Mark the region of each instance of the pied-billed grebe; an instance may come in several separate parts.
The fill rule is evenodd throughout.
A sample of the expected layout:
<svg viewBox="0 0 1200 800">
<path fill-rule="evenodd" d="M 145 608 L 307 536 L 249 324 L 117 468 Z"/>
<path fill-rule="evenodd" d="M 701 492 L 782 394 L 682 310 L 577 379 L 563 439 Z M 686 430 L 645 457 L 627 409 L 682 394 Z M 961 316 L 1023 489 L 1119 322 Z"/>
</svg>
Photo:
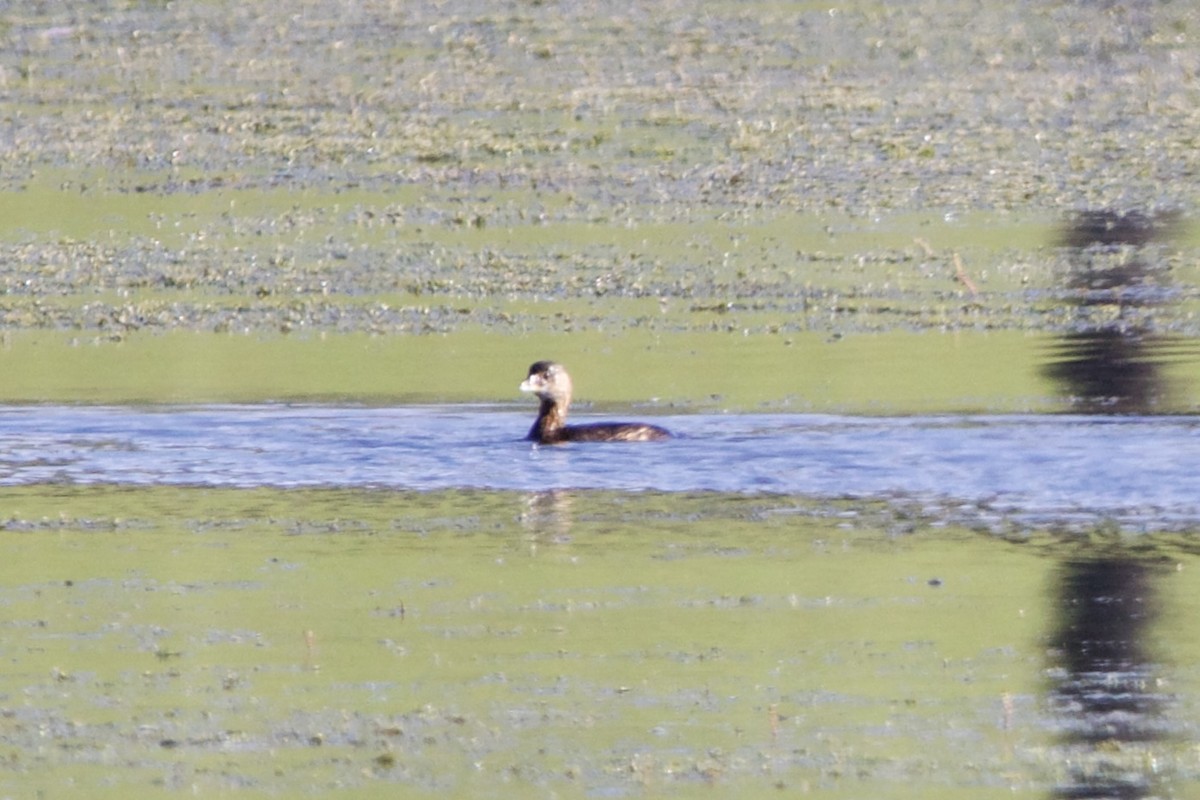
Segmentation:
<svg viewBox="0 0 1200 800">
<path fill-rule="evenodd" d="M 652 441 L 671 438 L 670 432 L 658 426 L 641 423 L 611 422 L 567 425 L 566 418 L 572 395 L 571 378 L 562 365 L 549 361 L 539 361 L 530 366 L 526 380 L 520 385 L 519 390 L 536 394 L 541 401 L 538 417 L 526 438 L 541 444 L 553 444 L 570 441 L 614 442 L 619 441 Z"/>
</svg>

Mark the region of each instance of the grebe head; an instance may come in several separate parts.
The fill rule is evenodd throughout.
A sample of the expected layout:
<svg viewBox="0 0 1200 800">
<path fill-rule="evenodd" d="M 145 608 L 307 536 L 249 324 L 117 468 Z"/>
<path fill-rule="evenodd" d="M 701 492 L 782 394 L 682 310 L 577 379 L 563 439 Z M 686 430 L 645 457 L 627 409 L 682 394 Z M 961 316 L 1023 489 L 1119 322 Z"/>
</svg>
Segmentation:
<svg viewBox="0 0 1200 800">
<path fill-rule="evenodd" d="M 521 391 L 533 393 L 541 399 L 561 403 L 569 403 L 572 391 L 571 378 L 561 364 L 549 361 L 539 361 L 530 366 L 527 377 L 519 387 Z"/>
</svg>

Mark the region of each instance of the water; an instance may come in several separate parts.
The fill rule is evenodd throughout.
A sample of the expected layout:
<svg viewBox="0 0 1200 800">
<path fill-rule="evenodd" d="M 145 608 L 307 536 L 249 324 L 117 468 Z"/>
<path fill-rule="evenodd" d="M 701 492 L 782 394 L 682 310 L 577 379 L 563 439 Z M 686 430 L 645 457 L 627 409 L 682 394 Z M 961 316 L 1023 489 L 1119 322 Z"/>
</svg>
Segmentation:
<svg viewBox="0 0 1200 800">
<path fill-rule="evenodd" d="M 626 491 L 772 493 L 819 498 L 883 499 L 895 503 L 913 503 L 935 515 L 970 522 L 1015 522 L 1031 525 L 1093 525 L 1106 520 L 1143 529 L 1184 528 L 1200 521 L 1200 417 L 996 416 L 851 417 L 823 415 L 690 415 L 653 418 L 680 435 L 666 444 L 533 446 L 521 439 L 530 421 L 529 409 L 506 406 L 415 406 L 395 408 L 255 405 L 172 408 L 86 407 L 11 407 L 0 411 L 0 485 L 28 485 L 42 483 L 294 488 L 299 487 L 375 488 L 418 491 L 465 488 L 498 490 L 601 489 Z"/>
</svg>

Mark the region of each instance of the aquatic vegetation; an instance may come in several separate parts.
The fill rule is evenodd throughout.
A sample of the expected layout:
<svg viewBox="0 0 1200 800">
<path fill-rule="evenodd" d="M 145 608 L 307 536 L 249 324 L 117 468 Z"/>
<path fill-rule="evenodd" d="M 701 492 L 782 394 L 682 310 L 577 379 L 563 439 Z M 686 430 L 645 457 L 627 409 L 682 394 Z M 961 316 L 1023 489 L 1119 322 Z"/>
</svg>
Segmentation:
<svg viewBox="0 0 1200 800">
<path fill-rule="evenodd" d="M 546 356 L 570 362 L 596 411 L 642 404 L 657 413 L 761 411 L 903 414 L 1069 410 L 1074 393 L 1109 405 L 1091 344 L 1071 337 L 1108 326 L 1135 348 L 1133 408 L 1177 414 L 1198 407 L 1189 340 L 1197 338 L 1197 114 L 1195 15 L 1189 3 L 741 2 L 596 4 L 525 2 L 48 3 L 12 5 L 0 23 L 0 403 L 148 403 L 303 401 L 374 404 L 512 402 L 513 371 Z M 46 482 L 0 492 L 6 670 L 0 676 L 0 794 L 16 796 L 305 796 L 760 796 L 785 792 L 826 797 L 1029 798 L 1123 789 L 1185 796 L 1197 782 L 1194 545 L 1161 508 L 1132 499 L 1120 523 L 1055 517 L 1053 534 L 982 500 L 965 509 L 889 497 L 857 499 L 715 493 L 295 489 L 82 485 L 53 470 L 69 442 L 33 454 Z M 1170 238 L 1083 256 L 1059 225 L 1084 210 L 1182 215 Z M 1078 658 L 1103 641 L 1112 603 L 1138 638 L 1107 664 Z M 1155 286 L 1093 287 L 1069 277 L 1082 261 L 1154 282 Z M 1106 730 L 1102 711 L 1117 686 L 1137 723 Z M 960 471 L 988 462 L 983 444 L 959 458 Z"/>
</svg>

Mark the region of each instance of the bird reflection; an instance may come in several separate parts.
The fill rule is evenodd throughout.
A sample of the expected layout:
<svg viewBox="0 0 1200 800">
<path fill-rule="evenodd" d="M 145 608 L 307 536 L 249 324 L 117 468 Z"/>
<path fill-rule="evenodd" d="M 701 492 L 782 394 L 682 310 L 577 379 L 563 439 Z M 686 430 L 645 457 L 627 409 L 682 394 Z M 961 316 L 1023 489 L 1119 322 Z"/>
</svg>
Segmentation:
<svg viewBox="0 0 1200 800">
<path fill-rule="evenodd" d="M 1061 732 L 1062 763 L 1067 767 L 1052 796 L 1071 800 L 1092 799 L 1132 800 L 1160 795 L 1160 785 L 1151 744 L 1168 736 L 1164 712 L 1168 699 L 1159 688 L 1154 659 L 1147 651 L 1145 635 L 1156 614 L 1153 565 L 1121 555 L 1068 561 L 1061 566 L 1056 609 L 1059 615 L 1058 626 L 1050 641 L 1049 700 Z"/>
<path fill-rule="evenodd" d="M 520 517 L 521 524 L 528 530 L 536 548 L 536 542 L 561 543 L 569 540 L 573 521 L 572 507 L 573 503 L 572 492 L 565 490 L 547 490 L 530 493 L 524 497 L 524 507 Z"/>
<path fill-rule="evenodd" d="M 1154 313 L 1175 299 L 1177 292 L 1171 284 L 1164 260 L 1158 256 L 1155 244 L 1170 239 L 1179 225 L 1179 215 L 1101 210 L 1082 213 L 1073 218 L 1059 236 L 1066 253 L 1068 269 L 1064 281 L 1064 296 L 1072 310 L 1069 332 L 1060 337 L 1043 372 L 1058 383 L 1073 410 L 1089 413 L 1149 413 L 1169 408 L 1170 391 L 1160 366 L 1184 346 L 1155 332 Z"/>
</svg>

